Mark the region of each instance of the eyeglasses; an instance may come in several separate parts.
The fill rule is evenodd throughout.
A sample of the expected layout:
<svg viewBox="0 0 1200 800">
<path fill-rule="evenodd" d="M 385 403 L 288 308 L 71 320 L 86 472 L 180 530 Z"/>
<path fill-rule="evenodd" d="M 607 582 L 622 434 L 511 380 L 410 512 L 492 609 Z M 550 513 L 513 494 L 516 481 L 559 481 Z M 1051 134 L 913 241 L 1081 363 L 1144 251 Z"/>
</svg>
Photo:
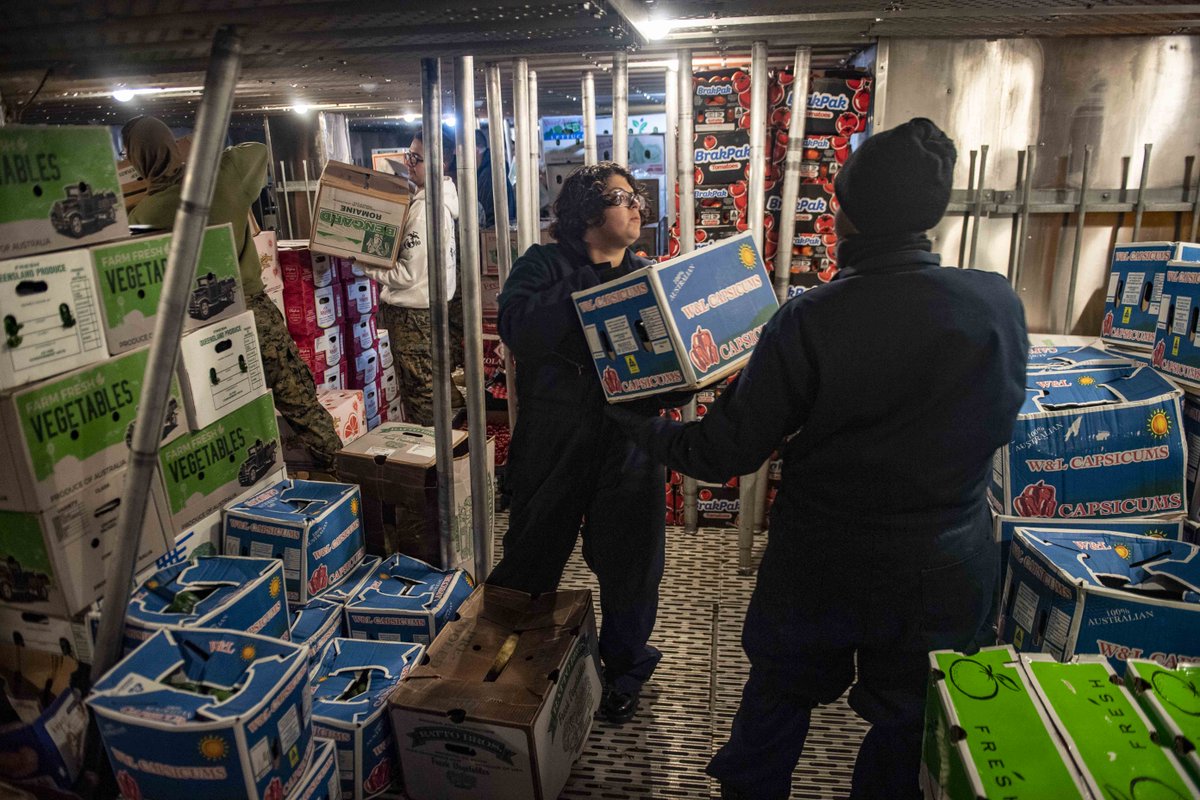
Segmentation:
<svg viewBox="0 0 1200 800">
<path fill-rule="evenodd" d="M 645 209 L 648 204 L 647 198 L 637 193 L 627 191 L 623 189 L 614 189 L 602 195 L 606 205 L 641 210 Z"/>
<path fill-rule="evenodd" d="M 414 167 L 424 162 L 424 158 L 420 155 L 410 151 L 405 153 L 403 157 L 406 164 L 411 167 Z"/>
</svg>

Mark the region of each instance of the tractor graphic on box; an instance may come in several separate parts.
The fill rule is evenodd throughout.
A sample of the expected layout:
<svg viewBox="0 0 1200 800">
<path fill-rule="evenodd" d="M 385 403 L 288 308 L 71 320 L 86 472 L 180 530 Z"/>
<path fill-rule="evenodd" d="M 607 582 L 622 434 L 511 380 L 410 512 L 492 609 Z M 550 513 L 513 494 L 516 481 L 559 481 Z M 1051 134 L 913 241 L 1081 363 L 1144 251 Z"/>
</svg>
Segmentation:
<svg viewBox="0 0 1200 800">
<path fill-rule="evenodd" d="M 60 234 L 67 235 L 77 239 L 116 222 L 118 213 L 118 203 L 122 201 L 113 191 L 94 192 L 85 181 L 65 187 L 65 197 L 54 202 L 51 212 L 51 220 L 54 227 Z"/>
<path fill-rule="evenodd" d="M 193 319 L 206 320 L 233 304 L 236 300 L 237 282 L 233 277 L 219 278 L 210 272 L 197 278 L 196 287 L 189 298 L 188 313 Z"/>
<path fill-rule="evenodd" d="M 50 579 L 47 575 L 24 569 L 16 558 L 9 556 L 0 561 L 0 598 L 7 602 L 45 601 L 49 598 Z"/>
<path fill-rule="evenodd" d="M 238 479 L 240 485 L 248 487 L 253 485 L 270 473 L 276 462 L 276 454 L 278 443 L 274 441 L 266 443 L 256 439 L 256 442 L 248 448 L 248 458 L 243 463 L 239 471 Z"/>
<path fill-rule="evenodd" d="M 166 408 L 163 431 L 160 441 L 165 440 L 173 430 L 178 427 L 178 400 L 174 397 L 169 397 Z M 128 425 L 126 430 L 125 439 L 127 447 L 132 448 L 135 421 Z"/>
</svg>

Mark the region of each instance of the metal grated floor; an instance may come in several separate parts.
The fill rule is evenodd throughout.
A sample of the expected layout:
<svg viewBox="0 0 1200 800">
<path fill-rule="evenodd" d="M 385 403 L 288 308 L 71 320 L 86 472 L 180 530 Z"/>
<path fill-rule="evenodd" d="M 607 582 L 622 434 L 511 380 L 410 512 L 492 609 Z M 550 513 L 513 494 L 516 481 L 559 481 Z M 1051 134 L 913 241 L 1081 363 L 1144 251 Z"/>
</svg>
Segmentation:
<svg viewBox="0 0 1200 800">
<path fill-rule="evenodd" d="M 627 800 L 633 798 L 718 798 L 719 790 L 703 771 L 712 753 L 725 741 L 749 667 L 740 646 L 741 626 L 755 578 L 737 576 L 736 530 L 703 529 L 695 536 L 687 536 L 680 527 L 668 527 L 666 572 L 661 589 L 659 618 L 652 642 L 665 655 L 643 696 L 637 717 L 622 727 L 596 722 L 587 747 L 561 797 L 570 800 Z M 801 763 L 794 774 L 792 799 L 811 800 L 848 796 L 852 766 L 866 726 L 843 701 L 816 712 Z M 563 576 L 562 587 L 598 589 L 577 548 Z M 714 605 L 717 612 L 715 703 L 710 714 L 710 665 L 713 661 L 713 629 Z M 500 556 L 507 515 L 497 514 L 496 558 Z M 755 560 L 759 559 L 765 540 L 756 547 Z"/>
</svg>

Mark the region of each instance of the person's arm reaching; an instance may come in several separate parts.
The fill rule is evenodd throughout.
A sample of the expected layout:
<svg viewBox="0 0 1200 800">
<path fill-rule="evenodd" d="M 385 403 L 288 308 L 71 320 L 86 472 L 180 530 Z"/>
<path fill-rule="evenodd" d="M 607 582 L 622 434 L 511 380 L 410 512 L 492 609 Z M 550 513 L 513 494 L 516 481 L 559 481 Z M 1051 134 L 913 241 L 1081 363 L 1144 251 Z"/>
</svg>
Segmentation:
<svg viewBox="0 0 1200 800">
<path fill-rule="evenodd" d="M 762 465 L 783 440 L 805 424 L 811 410 L 819 377 L 796 325 L 787 307 L 767 322 L 753 356 L 736 381 L 715 402 L 701 421 L 681 424 L 664 417 L 643 415 L 614 403 L 606 410 L 653 459 L 683 473 L 703 481 L 722 482 L 733 476 L 752 472 Z"/>
<path fill-rule="evenodd" d="M 363 263 L 359 263 L 366 274 L 384 287 L 399 290 L 410 289 L 427 270 L 427 250 L 424 240 L 426 235 L 425 226 L 425 206 L 423 198 L 410 205 L 401 234 L 401 248 L 395 265 L 391 268 L 379 267 Z"/>
</svg>

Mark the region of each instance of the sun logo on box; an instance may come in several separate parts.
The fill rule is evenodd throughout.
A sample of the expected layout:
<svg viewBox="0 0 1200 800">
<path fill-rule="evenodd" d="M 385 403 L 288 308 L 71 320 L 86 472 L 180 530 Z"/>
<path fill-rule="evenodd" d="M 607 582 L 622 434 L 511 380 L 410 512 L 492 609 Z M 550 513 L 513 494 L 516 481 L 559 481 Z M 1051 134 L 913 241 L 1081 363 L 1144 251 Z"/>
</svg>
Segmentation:
<svg viewBox="0 0 1200 800">
<path fill-rule="evenodd" d="M 279 576 L 274 576 L 269 584 L 269 593 L 272 598 L 278 597 L 281 590 L 281 582 Z"/>
<path fill-rule="evenodd" d="M 206 760 L 215 761 L 223 759 L 228 755 L 229 749 L 227 743 L 223 738 L 215 736 L 208 736 L 201 739 L 199 745 L 199 752 Z"/>
<path fill-rule="evenodd" d="M 252 645 L 249 644 L 242 647 L 240 655 L 243 660 L 248 662 L 253 661 L 256 656 L 256 648 Z"/>
<path fill-rule="evenodd" d="M 1132 554 L 1132 552 L 1128 546 L 1122 544 L 1114 547 L 1114 552 L 1124 560 L 1129 560 Z"/>
<path fill-rule="evenodd" d="M 358 498 L 352 498 L 350 504 L 350 510 L 352 515 L 358 515 Z"/>
<path fill-rule="evenodd" d="M 1147 427 L 1150 434 L 1156 438 L 1164 438 L 1171 432 L 1171 425 L 1170 418 L 1164 410 L 1159 409 L 1152 412 L 1148 420 Z"/>
<path fill-rule="evenodd" d="M 1084 376 L 1079 379 L 1078 384 L 1081 386 L 1090 386 L 1096 383 L 1095 377 L 1088 376 Z"/>
<path fill-rule="evenodd" d="M 739 247 L 738 257 L 742 265 L 748 269 L 753 269 L 756 264 L 756 258 L 753 250 L 748 244 L 744 244 Z"/>
</svg>

